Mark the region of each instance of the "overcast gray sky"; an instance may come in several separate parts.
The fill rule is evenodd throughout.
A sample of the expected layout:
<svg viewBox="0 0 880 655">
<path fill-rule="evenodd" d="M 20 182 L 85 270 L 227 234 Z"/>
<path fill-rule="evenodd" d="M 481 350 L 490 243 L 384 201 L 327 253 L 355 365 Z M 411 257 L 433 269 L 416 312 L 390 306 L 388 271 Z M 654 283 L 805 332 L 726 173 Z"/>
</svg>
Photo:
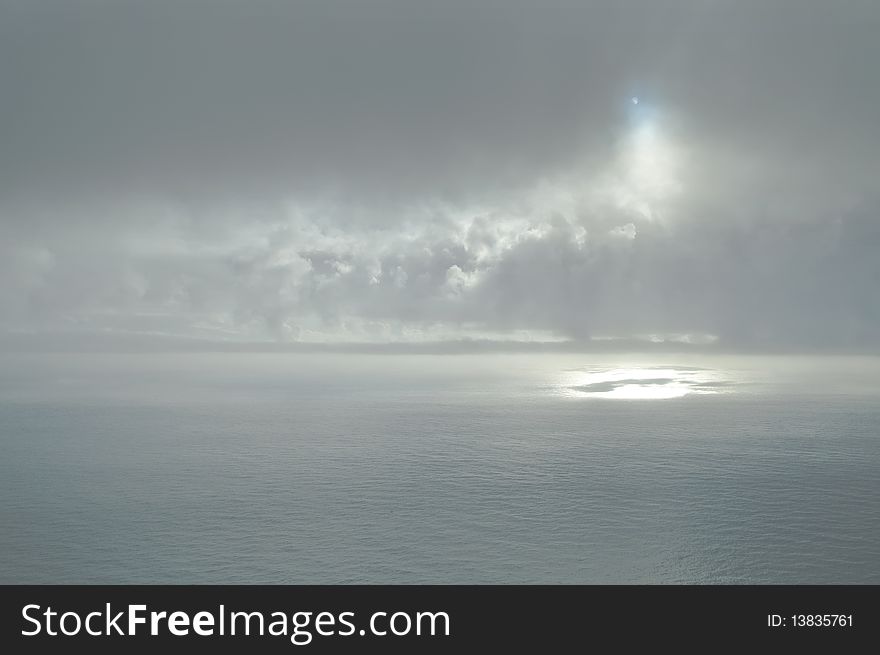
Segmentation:
<svg viewBox="0 0 880 655">
<path fill-rule="evenodd" d="M 0 0 L 0 329 L 8 333 L 138 334 L 243 341 L 397 342 L 468 338 L 548 340 L 614 338 L 707 342 L 738 349 L 876 349 L 880 341 L 880 3 L 813 0 L 783 2 L 622 0 L 618 2 L 360 2 Z"/>
</svg>

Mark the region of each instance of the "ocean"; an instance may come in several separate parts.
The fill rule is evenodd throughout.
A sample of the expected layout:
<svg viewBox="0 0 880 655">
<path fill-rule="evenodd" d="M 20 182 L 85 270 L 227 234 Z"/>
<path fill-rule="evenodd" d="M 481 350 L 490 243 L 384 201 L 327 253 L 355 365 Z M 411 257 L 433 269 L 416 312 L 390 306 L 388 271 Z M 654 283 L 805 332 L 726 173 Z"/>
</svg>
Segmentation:
<svg viewBox="0 0 880 655">
<path fill-rule="evenodd" d="M 290 353 L 56 354 L 0 356 L 0 583 L 880 583 L 880 358 L 815 357 L 546 354 L 436 355 Z"/>
</svg>

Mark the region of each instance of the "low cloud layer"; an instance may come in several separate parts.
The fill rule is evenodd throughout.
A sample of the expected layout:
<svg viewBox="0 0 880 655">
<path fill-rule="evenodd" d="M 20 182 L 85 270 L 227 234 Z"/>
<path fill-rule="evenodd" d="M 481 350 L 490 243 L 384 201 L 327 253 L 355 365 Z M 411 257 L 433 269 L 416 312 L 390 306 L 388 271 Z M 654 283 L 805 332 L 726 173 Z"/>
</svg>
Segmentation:
<svg viewBox="0 0 880 655">
<path fill-rule="evenodd" d="M 0 1 L 0 309 L 0 329 L 15 334 L 139 334 L 250 342 L 418 342 L 451 339 L 600 341 L 634 339 L 749 349 L 871 350 L 880 345 L 880 157 L 879 6 L 875 3 L 763 3 L 712 1 L 593 3 L 192 2 L 22 2 Z"/>
</svg>

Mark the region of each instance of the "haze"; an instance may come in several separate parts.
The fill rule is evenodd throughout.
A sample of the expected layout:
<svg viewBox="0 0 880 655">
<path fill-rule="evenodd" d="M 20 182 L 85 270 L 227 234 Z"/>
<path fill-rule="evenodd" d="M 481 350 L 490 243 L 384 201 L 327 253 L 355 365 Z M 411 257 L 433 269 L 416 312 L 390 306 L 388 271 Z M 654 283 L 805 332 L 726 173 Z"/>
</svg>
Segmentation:
<svg viewBox="0 0 880 655">
<path fill-rule="evenodd" d="M 880 341 L 880 225 L 878 221 L 880 6 L 874 2 L 477 2 L 131 2 L 0 2 L 0 341 L 51 349 L 72 336 L 98 344 L 129 337 L 142 344 L 165 338 L 251 344 L 404 344 L 469 340 L 475 343 L 565 342 L 587 346 L 618 340 L 746 351 L 873 351 Z"/>
</svg>

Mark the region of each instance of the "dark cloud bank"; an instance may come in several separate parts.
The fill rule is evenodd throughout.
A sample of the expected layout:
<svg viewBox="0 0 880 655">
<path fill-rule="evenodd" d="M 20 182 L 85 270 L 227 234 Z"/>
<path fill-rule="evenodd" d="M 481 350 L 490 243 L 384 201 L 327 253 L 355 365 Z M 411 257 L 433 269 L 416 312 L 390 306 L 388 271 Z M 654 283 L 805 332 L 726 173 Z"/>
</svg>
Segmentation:
<svg viewBox="0 0 880 655">
<path fill-rule="evenodd" d="M 0 2 L 0 324 L 6 344 L 187 344 L 422 343 L 447 341 L 481 349 L 505 340 L 568 341 L 605 349 L 622 344 L 770 351 L 810 350 L 873 351 L 880 345 L 880 119 L 880 6 L 875 2 L 485 2 L 469 3 L 120 1 Z"/>
</svg>

